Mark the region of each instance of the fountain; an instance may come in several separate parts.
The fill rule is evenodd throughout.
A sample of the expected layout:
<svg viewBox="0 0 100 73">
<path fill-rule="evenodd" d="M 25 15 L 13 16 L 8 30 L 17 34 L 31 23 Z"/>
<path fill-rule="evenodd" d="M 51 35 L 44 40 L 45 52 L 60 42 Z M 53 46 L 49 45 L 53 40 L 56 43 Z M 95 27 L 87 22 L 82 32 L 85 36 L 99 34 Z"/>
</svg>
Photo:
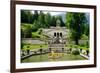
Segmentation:
<svg viewBox="0 0 100 73">
<path fill-rule="evenodd" d="M 51 59 L 57 59 L 62 57 L 64 55 L 61 53 L 55 52 L 55 50 L 52 50 L 48 57 Z"/>
<path fill-rule="evenodd" d="M 64 53 L 64 45 L 65 45 L 63 40 L 63 36 L 62 32 L 60 32 L 61 27 L 60 26 L 61 23 L 59 19 L 57 19 L 56 24 L 56 32 L 54 32 L 54 35 L 53 35 L 51 40 L 49 44 L 49 46 L 51 49 L 50 53 L 48 57 L 51 59 L 57 59 L 62 57 Z M 62 50 L 62 48 L 63 48 L 63 49 Z"/>
</svg>

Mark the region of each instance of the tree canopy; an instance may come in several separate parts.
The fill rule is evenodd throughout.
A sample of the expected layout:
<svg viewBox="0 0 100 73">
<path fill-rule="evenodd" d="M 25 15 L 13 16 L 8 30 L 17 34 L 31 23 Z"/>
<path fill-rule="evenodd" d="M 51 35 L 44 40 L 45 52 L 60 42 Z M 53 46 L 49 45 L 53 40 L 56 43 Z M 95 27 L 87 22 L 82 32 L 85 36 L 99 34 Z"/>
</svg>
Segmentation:
<svg viewBox="0 0 100 73">
<path fill-rule="evenodd" d="M 84 35 L 85 30 L 87 27 L 87 25 L 84 25 L 87 23 L 87 19 L 86 18 L 85 13 L 78 13 L 72 12 L 68 12 L 66 15 L 66 26 L 70 29 L 73 40 L 75 40 L 76 45 L 78 45 L 78 42 L 82 35 L 83 33 Z M 87 30 L 88 32 L 88 29 Z M 87 34 L 88 34 L 88 33 L 87 32 Z"/>
<path fill-rule="evenodd" d="M 50 26 L 54 26 L 55 28 L 57 20 L 60 20 L 60 26 L 62 27 L 66 25 L 66 27 L 70 30 L 72 39 L 76 42 L 77 46 L 78 45 L 78 41 L 81 37 L 83 34 L 84 34 L 89 37 L 89 24 L 87 23 L 86 14 L 87 13 L 81 13 L 77 12 L 79 13 L 73 12 L 68 12 L 64 15 L 66 15 L 65 22 L 66 20 L 66 23 L 64 22 L 62 16 L 60 15 L 51 15 L 50 12 L 44 13 L 43 11 L 39 11 L 35 10 L 33 11 L 35 13 L 32 13 L 32 11 L 30 10 L 21 10 L 21 33 L 23 38 L 29 37 L 27 38 L 31 37 L 31 33 L 34 32 L 36 32 L 38 29 L 43 28 L 49 28 Z"/>
</svg>

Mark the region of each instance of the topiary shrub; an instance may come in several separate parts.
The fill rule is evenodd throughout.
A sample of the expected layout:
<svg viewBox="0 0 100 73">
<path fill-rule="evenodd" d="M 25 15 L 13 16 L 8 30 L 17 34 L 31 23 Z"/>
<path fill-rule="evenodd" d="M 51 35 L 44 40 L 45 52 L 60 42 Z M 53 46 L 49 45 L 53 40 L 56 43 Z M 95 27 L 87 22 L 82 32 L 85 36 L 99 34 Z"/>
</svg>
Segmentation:
<svg viewBox="0 0 100 73">
<path fill-rule="evenodd" d="M 72 54 L 75 55 L 79 55 L 80 53 L 78 49 L 76 49 L 72 51 Z"/>
</svg>

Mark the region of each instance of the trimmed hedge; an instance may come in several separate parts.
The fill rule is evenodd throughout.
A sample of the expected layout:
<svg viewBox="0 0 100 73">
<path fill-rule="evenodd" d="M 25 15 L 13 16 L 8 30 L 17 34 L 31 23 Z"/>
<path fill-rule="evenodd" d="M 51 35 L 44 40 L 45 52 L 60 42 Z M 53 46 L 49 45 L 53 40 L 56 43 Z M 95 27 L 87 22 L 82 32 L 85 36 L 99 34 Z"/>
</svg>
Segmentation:
<svg viewBox="0 0 100 73">
<path fill-rule="evenodd" d="M 78 49 L 76 49 L 72 51 L 72 54 L 75 55 L 79 55 L 80 53 Z"/>
</svg>

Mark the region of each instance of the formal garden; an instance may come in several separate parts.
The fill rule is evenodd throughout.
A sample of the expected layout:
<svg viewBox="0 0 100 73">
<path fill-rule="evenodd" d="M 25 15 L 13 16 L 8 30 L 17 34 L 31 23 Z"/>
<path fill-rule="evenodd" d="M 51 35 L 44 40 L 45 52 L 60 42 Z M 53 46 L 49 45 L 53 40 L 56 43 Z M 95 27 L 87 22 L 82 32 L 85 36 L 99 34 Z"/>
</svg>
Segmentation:
<svg viewBox="0 0 100 73">
<path fill-rule="evenodd" d="M 65 61 L 82 60 L 88 60 L 89 58 L 89 39 L 89 15 L 88 13 L 84 13 L 66 12 L 60 12 L 46 11 L 42 11 L 32 10 L 34 11 L 28 10 L 21 10 L 21 62 L 23 63 L 36 62 L 40 62 L 57 61 Z"/>
</svg>

